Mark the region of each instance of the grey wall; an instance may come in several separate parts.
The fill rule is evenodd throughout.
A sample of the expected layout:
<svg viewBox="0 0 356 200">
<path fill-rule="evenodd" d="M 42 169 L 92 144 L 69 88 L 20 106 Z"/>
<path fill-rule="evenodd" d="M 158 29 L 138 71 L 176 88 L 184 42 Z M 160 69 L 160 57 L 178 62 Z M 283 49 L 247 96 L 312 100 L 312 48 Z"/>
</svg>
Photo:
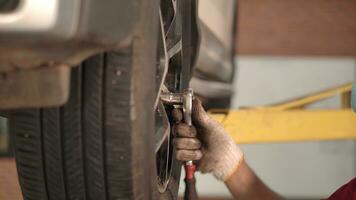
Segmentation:
<svg viewBox="0 0 356 200">
<path fill-rule="evenodd" d="M 270 187 L 286 197 L 293 198 L 319 198 L 326 197 L 356 175 L 356 141 L 343 141 L 321 142 L 306 142 L 275 144 L 262 144 L 240 145 L 245 154 L 247 161 L 256 172 Z M 265 105 L 291 99 L 336 86 L 353 81 L 356 74 L 356 61 L 352 58 L 310 58 L 296 57 L 292 58 L 266 57 L 240 57 L 237 61 L 239 68 L 235 82 L 236 94 L 233 101 L 233 107 L 260 105 Z M 224 185 L 209 175 L 197 175 L 199 196 L 206 196 L 225 197 L 230 196 Z M 314 106 L 321 108 L 334 108 L 339 103 L 338 98 L 332 98 Z M 181 193 L 185 184 L 181 184 Z"/>
<path fill-rule="evenodd" d="M 355 79 L 356 73 L 355 69 L 356 65 L 356 60 L 349 58 L 305 58 L 301 57 L 293 58 L 284 57 L 280 58 L 276 57 L 241 57 L 236 61 L 239 67 L 235 82 L 236 93 L 233 105 L 234 107 L 243 106 L 268 104 L 295 98 L 322 90 L 334 87 L 343 84 L 351 82 Z"/>
</svg>

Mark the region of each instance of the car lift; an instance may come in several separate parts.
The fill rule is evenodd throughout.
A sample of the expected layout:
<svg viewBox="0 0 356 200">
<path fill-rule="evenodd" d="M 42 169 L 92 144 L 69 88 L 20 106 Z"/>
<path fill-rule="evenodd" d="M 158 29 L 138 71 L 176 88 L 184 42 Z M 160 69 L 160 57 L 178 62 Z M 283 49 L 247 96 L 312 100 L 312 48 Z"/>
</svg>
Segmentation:
<svg viewBox="0 0 356 200">
<path fill-rule="evenodd" d="M 236 142 L 240 144 L 257 143 L 282 142 L 310 141 L 329 140 L 339 140 L 356 139 L 356 114 L 352 112 L 351 105 L 351 96 L 352 84 L 347 84 L 339 87 L 301 98 L 283 103 L 264 107 L 257 107 L 233 110 L 213 110 L 209 111 L 213 118 L 222 123 L 228 132 Z M 305 109 L 306 105 L 339 95 L 341 98 L 341 109 L 322 110 L 310 109 Z"/>
</svg>

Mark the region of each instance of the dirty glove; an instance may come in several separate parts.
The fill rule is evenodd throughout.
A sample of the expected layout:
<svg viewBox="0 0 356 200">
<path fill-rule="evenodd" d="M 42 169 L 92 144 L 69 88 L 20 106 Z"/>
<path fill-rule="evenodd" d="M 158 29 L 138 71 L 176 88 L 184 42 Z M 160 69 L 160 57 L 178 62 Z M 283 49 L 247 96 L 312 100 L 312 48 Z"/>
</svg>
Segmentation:
<svg viewBox="0 0 356 200">
<path fill-rule="evenodd" d="M 192 117 L 194 126 L 191 127 L 184 123 L 177 123 L 174 128 L 177 135 L 174 142 L 177 149 L 176 154 L 177 159 L 182 161 L 195 160 L 200 160 L 198 164 L 198 169 L 203 173 L 212 173 L 218 180 L 227 181 L 232 174 L 236 171 L 243 158 L 243 154 L 232 139 L 225 130 L 222 125 L 210 117 L 205 111 L 200 101 L 197 99 L 193 101 L 193 108 Z M 175 109 L 172 113 L 177 122 L 182 121 L 182 115 L 181 111 Z"/>
</svg>

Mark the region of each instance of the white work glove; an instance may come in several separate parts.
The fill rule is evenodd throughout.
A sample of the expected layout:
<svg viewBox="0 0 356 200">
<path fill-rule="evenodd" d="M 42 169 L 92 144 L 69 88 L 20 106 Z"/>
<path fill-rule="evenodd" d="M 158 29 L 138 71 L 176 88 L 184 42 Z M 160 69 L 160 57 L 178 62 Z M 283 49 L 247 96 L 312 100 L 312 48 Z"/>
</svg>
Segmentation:
<svg viewBox="0 0 356 200">
<path fill-rule="evenodd" d="M 181 161 L 198 160 L 198 169 L 203 173 L 212 173 L 218 180 L 227 181 L 232 174 L 236 171 L 243 158 L 243 154 L 232 139 L 226 132 L 222 125 L 210 117 L 205 111 L 201 103 L 197 98 L 193 102 L 193 108 L 192 117 L 194 126 L 191 127 L 184 123 L 181 123 L 182 119 L 182 112 L 177 109 L 173 110 L 172 115 L 176 122 L 174 129 L 176 136 L 174 143 L 177 150 L 176 153 L 176 158 Z"/>
</svg>

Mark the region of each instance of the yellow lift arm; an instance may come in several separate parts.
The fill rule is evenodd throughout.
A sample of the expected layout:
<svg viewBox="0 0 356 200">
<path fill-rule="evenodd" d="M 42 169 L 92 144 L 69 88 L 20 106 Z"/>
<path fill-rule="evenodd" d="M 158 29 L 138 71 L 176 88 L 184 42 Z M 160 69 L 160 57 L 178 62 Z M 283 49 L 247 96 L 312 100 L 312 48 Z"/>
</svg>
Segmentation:
<svg viewBox="0 0 356 200">
<path fill-rule="evenodd" d="M 213 110 L 209 112 L 215 119 L 222 123 L 229 133 L 237 143 L 254 143 L 277 142 L 309 141 L 324 140 L 356 139 L 356 114 L 353 113 L 350 107 L 350 93 L 352 89 L 352 84 L 348 84 L 336 88 L 298 99 L 284 103 L 265 107 L 260 107 L 237 110 Z M 340 94 L 342 105 L 340 109 L 330 110 L 308 110 L 303 108 L 307 105 Z"/>
</svg>

